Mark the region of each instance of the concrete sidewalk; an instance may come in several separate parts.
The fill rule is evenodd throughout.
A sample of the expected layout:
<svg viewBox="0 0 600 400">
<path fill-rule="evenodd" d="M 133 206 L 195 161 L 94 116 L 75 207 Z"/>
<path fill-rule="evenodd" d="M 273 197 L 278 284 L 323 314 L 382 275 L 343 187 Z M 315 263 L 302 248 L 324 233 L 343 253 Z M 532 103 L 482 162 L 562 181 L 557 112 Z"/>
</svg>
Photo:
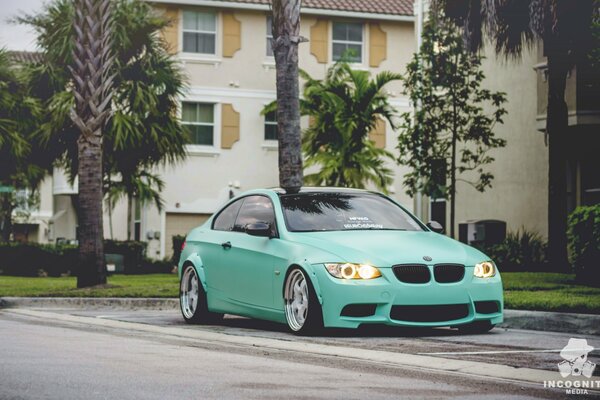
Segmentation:
<svg viewBox="0 0 600 400">
<path fill-rule="evenodd" d="M 174 310 L 179 309 L 179 300 L 172 298 L 92 298 L 12 297 L 0 297 L 0 308 L 54 308 L 111 309 L 134 310 L 139 309 Z M 504 316 L 505 322 L 498 326 L 505 328 L 533 330 L 569 333 L 576 335 L 589 335 L 600 336 L 600 315 L 533 311 L 525 310 L 512 310 L 504 309 Z"/>
</svg>

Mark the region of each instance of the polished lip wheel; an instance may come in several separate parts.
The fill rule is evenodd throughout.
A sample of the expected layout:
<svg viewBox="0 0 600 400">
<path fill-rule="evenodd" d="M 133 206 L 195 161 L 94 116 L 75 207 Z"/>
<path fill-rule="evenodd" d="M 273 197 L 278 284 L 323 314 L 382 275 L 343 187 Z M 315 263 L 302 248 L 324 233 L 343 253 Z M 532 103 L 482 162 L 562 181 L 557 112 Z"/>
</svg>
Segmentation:
<svg viewBox="0 0 600 400">
<path fill-rule="evenodd" d="M 309 298 L 307 282 L 305 276 L 302 271 L 296 269 L 289 274 L 286 284 L 285 296 L 286 300 L 285 307 L 286 318 L 291 329 L 295 331 L 302 329 L 307 317 L 309 305 Z"/>
<path fill-rule="evenodd" d="M 193 318 L 195 312 L 198 306 L 199 290 L 199 282 L 197 274 L 194 268 L 190 266 L 185 271 L 181 281 L 181 290 L 180 299 L 183 313 L 186 318 L 189 319 Z"/>
</svg>

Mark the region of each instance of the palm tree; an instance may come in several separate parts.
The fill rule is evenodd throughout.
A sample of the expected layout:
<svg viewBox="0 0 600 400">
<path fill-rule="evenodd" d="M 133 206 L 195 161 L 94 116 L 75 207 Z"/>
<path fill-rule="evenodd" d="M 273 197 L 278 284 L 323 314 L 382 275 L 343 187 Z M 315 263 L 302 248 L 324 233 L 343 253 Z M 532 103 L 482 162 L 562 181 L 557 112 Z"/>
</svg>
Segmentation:
<svg viewBox="0 0 600 400">
<path fill-rule="evenodd" d="M 300 37 L 300 16 L 301 0 L 273 0 L 272 5 L 273 18 L 272 31 L 273 38 L 272 45 L 276 66 L 276 77 L 277 97 L 279 106 L 277 110 L 279 153 L 279 176 L 280 186 L 288 192 L 295 193 L 303 186 L 299 97 L 298 44 L 305 40 Z"/>
<path fill-rule="evenodd" d="M 565 270 L 567 266 L 567 224 L 566 157 L 564 151 L 568 135 L 568 111 L 565 99 L 566 78 L 571 68 L 586 61 L 591 42 L 591 17 L 594 13 L 593 0 L 446 0 L 437 0 L 445 14 L 462 27 L 467 44 L 472 51 L 477 51 L 481 48 L 486 35 L 495 46 L 496 53 L 516 58 L 520 55 L 525 47 L 538 41 L 542 43 L 547 62 L 548 80 L 548 100 L 546 124 L 549 150 L 548 230 L 549 261 L 558 270 Z"/>
<path fill-rule="evenodd" d="M 80 132 L 77 141 L 78 152 L 79 202 L 79 255 L 77 287 L 86 287 L 106 283 L 106 270 L 103 245 L 103 212 L 102 208 L 103 194 L 103 130 L 110 112 L 112 95 L 111 52 L 111 0 L 74 0 L 74 40 L 73 63 L 70 68 L 73 79 L 72 91 L 76 101 L 71 111 L 71 119 Z"/>
<path fill-rule="evenodd" d="M 12 227 L 13 195 L 15 176 L 19 169 L 19 165 L 30 149 L 29 142 L 19 129 L 21 119 L 17 118 L 19 106 L 22 100 L 19 95 L 21 86 L 16 73 L 10 62 L 8 54 L 4 49 L 0 49 L 0 186 L 4 187 L 0 193 L 0 241 L 8 242 Z"/>
<path fill-rule="evenodd" d="M 189 135 L 177 116 L 179 100 L 185 87 L 185 78 L 176 60 L 167 53 L 166 44 L 158 33 L 171 22 L 155 15 L 150 5 L 144 2 L 128 0 L 117 0 L 112 2 L 113 38 L 111 49 L 114 56 L 113 79 L 112 117 L 104 130 L 103 145 L 104 185 L 109 214 L 117 200 L 125 196 L 128 204 L 128 226 L 132 225 L 134 199 L 141 204 L 152 202 L 160 209 L 162 205 L 160 194 L 164 183 L 151 170 L 157 165 L 179 162 L 186 156 L 185 147 L 189 140 Z M 68 88 L 69 77 L 62 70 L 62 65 L 70 54 L 68 37 L 72 34 L 72 27 L 69 23 L 73 14 L 71 2 L 67 0 L 57 0 L 50 4 L 42 15 L 25 17 L 20 20 L 34 27 L 38 34 L 38 42 L 46 55 L 44 63 L 32 67 L 30 72 L 39 96 L 47 103 L 49 112 L 42 128 L 42 141 L 46 143 L 48 148 L 64 155 L 65 165 L 73 180 L 78 169 L 76 140 L 77 134 L 74 126 L 66 115 L 73 98 Z M 131 229 L 128 229 L 128 238 L 132 238 Z"/>
<path fill-rule="evenodd" d="M 372 80 L 368 71 L 353 70 L 347 62 L 341 60 L 329 69 L 324 80 L 315 80 L 302 71 L 305 83 L 301 105 L 302 114 L 309 116 L 311 122 L 309 128 L 305 130 L 302 141 L 302 147 L 306 160 L 305 168 L 318 167 L 319 171 L 305 177 L 308 184 L 362 188 L 370 182 L 385 193 L 392 182 L 392 171 L 385 166 L 385 158 L 393 159 L 393 155 L 383 148 L 378 147 L 369 138 L 369 133 L 375 129 L 377 125 L 386 121 L 395 129 L 395 110 L 389 103 L 384 87 L 390 82 L 402 78 L 399 74 L 388 72 L 381 72 Z"/>
</svg>

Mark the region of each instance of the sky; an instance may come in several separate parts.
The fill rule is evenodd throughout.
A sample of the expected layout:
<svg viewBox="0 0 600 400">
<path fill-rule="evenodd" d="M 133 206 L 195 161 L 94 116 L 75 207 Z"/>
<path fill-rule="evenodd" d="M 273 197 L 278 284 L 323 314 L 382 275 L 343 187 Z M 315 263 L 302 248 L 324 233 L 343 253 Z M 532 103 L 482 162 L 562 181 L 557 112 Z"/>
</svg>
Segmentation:
<svg viewBox="0 0 600 400">
<path fill-rule="evenodd" d="M 8 21 L 8 20 L 24 13 L 29 14 L 34 13 L 41 10 L 45 1 L 43 0 L 0 0 L 0 48 L 5 48 L 11 50 L 21 50 L 36 51 L 34 32 L 26 26 L 22 25 L 17 25 Z"/>
</svg>

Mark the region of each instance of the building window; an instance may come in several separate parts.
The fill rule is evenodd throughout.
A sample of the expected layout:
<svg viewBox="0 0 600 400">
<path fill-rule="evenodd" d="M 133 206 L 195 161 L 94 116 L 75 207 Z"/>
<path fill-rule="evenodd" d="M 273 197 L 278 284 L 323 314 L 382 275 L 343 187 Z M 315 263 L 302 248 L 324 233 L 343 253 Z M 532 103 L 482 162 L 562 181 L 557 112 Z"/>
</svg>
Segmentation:
<svg viewBox="0 0 600 400">
<path fill-rule="evenodd" d="M 188 53 L 197 53 L 214 55 L 216 47 L 216 14 L 207 12 L 183 11 L 183 52 Z"/>
<path fill-rule="evenodd" d="M 277 121 L 276 112 L 270 112 L 265 115 L 265 121 L 264 140 L 278 140 Z"/>
<path fill-rule="evenodd" d="M 188 102 L 182 102 L 182 124 L 187 127 L 190 133 L 192 144 L 214 146 L 214 105 L 212 104 Z"/>
<path fill-rule="evenodd" d="M 349 62 L 362 63 L 363 45 L 363 24 L 359 23 L 337 22 L 333 22 L 332 51 L 333 60 L 337 61 L 345 57 Z"/>
<path fill-rule="evenodd" d="M 273 37 L 272 32 L 272 16 L 267 16 L 266 39 L 266 54 L 269 58 L 273 56 L 272 41 Z"/>
</svg>

